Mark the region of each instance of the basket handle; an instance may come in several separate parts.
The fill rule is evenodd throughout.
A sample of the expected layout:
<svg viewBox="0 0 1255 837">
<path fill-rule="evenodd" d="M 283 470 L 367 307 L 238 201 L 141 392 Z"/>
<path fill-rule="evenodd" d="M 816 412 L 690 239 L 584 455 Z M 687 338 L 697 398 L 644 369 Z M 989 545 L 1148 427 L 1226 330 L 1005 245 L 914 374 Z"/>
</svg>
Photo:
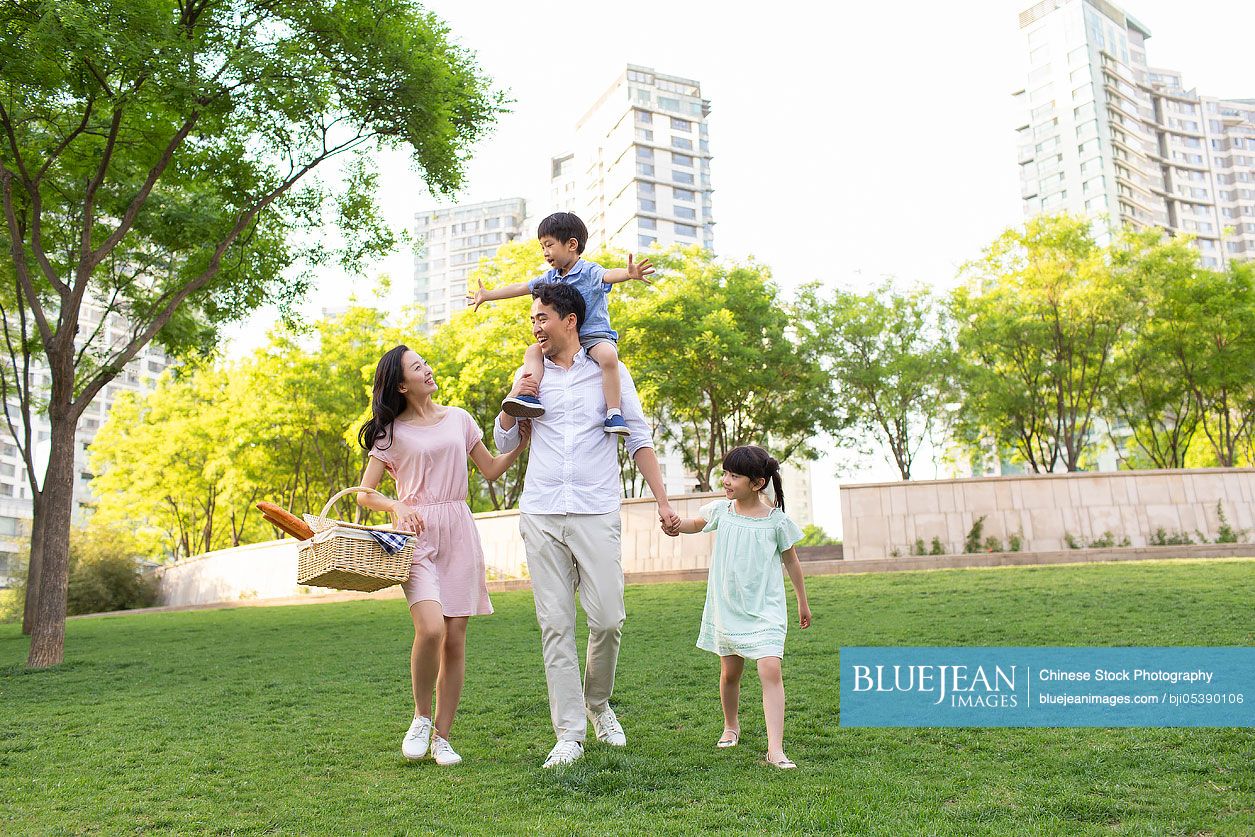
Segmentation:
<svg viewBox="0 0 1255 837">
<path fill-rule="evenodd" d="M 319 517 L 325 518 L 333 506 L 335 502 L 346 495 L 353 493 L 367 493 L 376 495 L 384 499 L 391 499 L 382 493 L 374 489 L 363 486 L 354 486 L 342 490 L 333 495 L 327 502 L 320 513 Z M 398 516 L 391 508 L 388 512 L 395 526 L 398 520 Z"/>
</svg>

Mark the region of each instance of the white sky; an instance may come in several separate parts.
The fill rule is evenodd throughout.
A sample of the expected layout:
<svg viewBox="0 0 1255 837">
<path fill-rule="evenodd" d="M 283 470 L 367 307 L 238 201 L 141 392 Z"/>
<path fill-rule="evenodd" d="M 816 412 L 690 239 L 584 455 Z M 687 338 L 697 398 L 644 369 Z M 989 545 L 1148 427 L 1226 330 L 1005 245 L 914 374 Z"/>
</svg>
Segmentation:
<svg viewBox="0 0 1255 837">
<path fill-rule="evenodd" d="M 1003 229 L 1021 221 L 1011 92 L 1023 84 L 1023 48 L 1016 15 L 1032 0 L 974 0 L 946 3 L 905 0 L 896 3 L 702 2 L 639 0 L 622 4 L 430 0 L 426 7 L 448 23 L 457 42 L 476 53 L 481 67 L 514 101 L 490 138 L 474 151 L 460 202 L 524 196 L 533 215 L 547 210 L 549 158 L 567 149 L 575 123 L 629 62 L 698 80 L 713 109 L 709 120 L 716 253 L 725 257 L 757 256 L 786 290 L 813 279 L 863 289 L 887 277 L 945 287 L 953 283 L 958 264 L 972 258 Z M 1211 96 L 1255 99 L 1255 3 L 1232 0 L 1131 0 L 1119 5 L 1153 32 L 1147 48 L 1150 64 L 1183 71 L 1185 84 Z M 833 533 L 840 530 L 835 471 L 856 482 L 898 478 L 896 470 L 878 457 L 860 463 L 843 454 L 814 464 L 816 521 Z M 382 207 L 393 225 L 408 227 L 415 212 L 438 205 L 401 156 L 383 158 Z M 354 283 L 329 273 L 309 300 L 309 313 L 344 302 Z M 411 255 L 404 251 L 377 268 L 392 275 L 397 302 L 410 299 Z M 275 314 L 264 310 L 235 332 L 232 355 L 254 343 Z M 917 476 L 931 476 L 930 463 L 921 463 Z"/>
</svg>

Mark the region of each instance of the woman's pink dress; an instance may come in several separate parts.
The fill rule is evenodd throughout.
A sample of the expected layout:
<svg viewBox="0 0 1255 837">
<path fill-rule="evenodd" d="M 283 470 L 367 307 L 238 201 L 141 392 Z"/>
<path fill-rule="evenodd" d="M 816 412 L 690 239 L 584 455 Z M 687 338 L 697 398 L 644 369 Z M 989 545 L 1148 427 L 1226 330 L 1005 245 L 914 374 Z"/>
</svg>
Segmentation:
<svg viewBox="0 0 1255 837">
<path fill-rule="evenodd" d="M 378 441 L 369 454 L 380 460 L 396 482 L 399 499 L 416 510 L 427 524 L 416 545 L 410 576 L 403 588 L 410 606 L 425 599 L 440 602 L 445 617 L 492 614 L 493 610 L 485 582 L 485 562 L 477 530 L 466 500 L 468 488 L 468 454 L 481 440 L 483 434 L 467 411 L 448 406 L 442 419 L 429 427 L 394 421 L 389 436 Z"/>
</svg>

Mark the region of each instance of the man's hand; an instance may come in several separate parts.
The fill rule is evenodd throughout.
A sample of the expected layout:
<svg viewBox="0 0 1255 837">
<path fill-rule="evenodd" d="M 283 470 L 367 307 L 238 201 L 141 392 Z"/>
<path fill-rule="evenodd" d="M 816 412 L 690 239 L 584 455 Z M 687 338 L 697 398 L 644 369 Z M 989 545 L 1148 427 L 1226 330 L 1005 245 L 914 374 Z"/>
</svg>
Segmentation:
<svg viewBox="0 0 1255 837">
<path fill-rule="evenodd" d="M 538 398 L 539 392 L 539 385 L 530 373 L 524 373 L 514 386 L 510 394 L 511 396 L 528 395 Z"/>
<path fill-rule="evenodd" d="M 473 306 L 472 310 L 477 312 L 479 307 L 485 302 L 490 300 L 487 295 L 487 291 L 484 287 L 481 279 L 478 284 L 478 290 L 474 293 L 468 293 L 466 296 L 467 302 Z"/>
<path fill-rule="evenodd" d="M 647 258 L 643 259 L 638 263 L 634 262 L 634 257 L 630 254 L 628 255 L 627 270 L 629 280 L 639 280 L 652 285 L 652 281 L 647 278 L 655 272 L 651 262 Z"/>
<path fill-rule="evenodd" d="M 668 503 L 659 503 L 658 510 L 660 526 L 663 532 L 670 537 L 678 537 L 681 520 L 674 512 Z"/>
</svg>

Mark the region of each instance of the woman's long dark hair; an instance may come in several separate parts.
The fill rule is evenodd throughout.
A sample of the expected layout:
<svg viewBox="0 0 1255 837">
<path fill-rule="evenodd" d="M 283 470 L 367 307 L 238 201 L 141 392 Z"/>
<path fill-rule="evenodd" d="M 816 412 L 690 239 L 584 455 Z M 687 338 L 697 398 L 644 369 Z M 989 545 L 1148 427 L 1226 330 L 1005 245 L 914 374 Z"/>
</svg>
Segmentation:
<svg viewBox="0 0 1255 837">
<path fill-rule="evenodd" d="M 380 439 L 388 438 L 388 443 L 383 449 L 391 446 L 391 430 L 393 422 L 406 406 L 405 398 L 399 390 L 404 374 L 403 356 L 410 349 L 404 345 L 398 345 L 384 354 L 378 362 L 374 376 L 371 406 L 371 418 L 360 428 L 358 436 L 359 443 L 364 450 L 370 451 Z"/>
<path fill-rule="evenodd" d="M 777 505 L 783 512 L 785 506 L 779 462 L 770 456 L 766 450 L 756 445 L 737 447 L 729 451 L 723 459 L 722 466 L 725 471 L 747 477 L 752 481 L 760 479 L 771 482 Z"/>
</svg>

